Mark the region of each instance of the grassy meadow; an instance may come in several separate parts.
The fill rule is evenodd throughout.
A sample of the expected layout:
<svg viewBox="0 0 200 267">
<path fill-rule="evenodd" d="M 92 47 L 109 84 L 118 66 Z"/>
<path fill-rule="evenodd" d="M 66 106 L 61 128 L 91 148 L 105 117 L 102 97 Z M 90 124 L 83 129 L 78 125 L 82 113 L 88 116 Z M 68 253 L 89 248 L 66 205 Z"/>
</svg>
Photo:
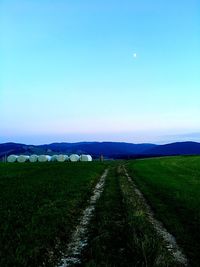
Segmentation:
<svg viewBox="0 0 200 267">
<path fill-rule="evenodd" d="M 9 266 L 55 266 L 56 261 L 60 256 L 60 251 L 64 249 L 71 233 L 75 226 L 75 223 L 81 211 L 85 206 L 93 188 L 105 168 L 104 164 L 96 163 L 38 163 L 32 164 L 28 163 L 22 164 L 2 164 L 0 166 L 0 204 L 0 266 L 6 267 Z"/>
<path fill-rule="evenodd" d="M 39 266 L 56 267 L 59 263 L 63 253 L 66 249 L 72 233 L 75 229 L 83 210 L 87 206 L 93 190 L 104 170 L 109 167 L 109 173 L 105 180 L 104 190 L 96 204 L 93 216 L 89 224 L 88 243 L 81 255 L 81 265 L 86 267 L 117 266 L 182 267 L 168 251 L 165 243 L 152 226 L 148 218 L 148 213 L 144 204 L 138 197 L 134 189 L 134 182 L 145 197 L 155 214 L 156 218 L 162 222 L 169 232 L 175 236 L 178 243 L 183 249 L 190 262 L 191 266 L 200 267 L 199 257 L 200 245 L 200 156 L 181 156 L 177 157 L 156 158 L 125 161 L 73 163 L 49 163 L 0 164 L 0 266 L 7 267 L 27 267 Z M 133 182 L 128 180 L 123 165 L 127 169 Z"/>
<path fill-rule="evenodd" d="M 157 218 L 162 221 L 168 230 L 170 232 L 175 236 L 178 242 L 183 248 L 185 253 L 191 261 L 191 265 L 196 267 L 200 266 L 200 259 L 199 255 L 200 247 L 200 156 L 181 156 L 177 157 L 156 158 L 132 161 L 128 163 L 128 169 L 130 174 L 133 178 L 140 190 L 142 191 L 155 213 Z"/>
</svg>

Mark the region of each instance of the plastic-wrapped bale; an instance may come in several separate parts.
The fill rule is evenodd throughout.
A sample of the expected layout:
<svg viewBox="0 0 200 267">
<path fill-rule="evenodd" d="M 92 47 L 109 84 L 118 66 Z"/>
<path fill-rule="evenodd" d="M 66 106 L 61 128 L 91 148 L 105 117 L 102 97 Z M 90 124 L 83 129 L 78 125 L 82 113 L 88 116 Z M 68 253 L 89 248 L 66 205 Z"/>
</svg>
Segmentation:
<svg viewBox="0 0 200 267">
<path fill-rule="evenodd" d="M 33 154 L 29 157 L 29 161 L 32 162 L 37 162 L 38 160 L 38 156 L 39 155 Z"/>
<path fill-rule="evenodd" d="M 41 155 L 38 157 L 38 161 L 41 162 L 47 162 L 51 161 L 51 156 L 47 155 Z"/>
<path fill-rule="evenodd" d="M 7 162 L 12 163 L 16 162 L 18 157 L 17 155 L 9 155 L 7 158 Z"/>
<path fill-rule="evenodd" d="M 29 160 L 29 156 L 25 155 L 21 155 L 19 156 L 18 156 L 17 160 L 19 163 L 23 163 L 28 161 Z"/>
<path fill-rule="evenodd" d="M 71 154 L 69 158 L 71 162 L 75 162 L 79 161 L 80 157 L 80 156 L 76 154 L 72 154 L 72 156 Z"/>
<path fill-rule="evenodd" d="M 80 161 L 89 162 L 87 161 L 92 161 L 92 159 L 91 155 L 86 155 L 82 154 L 80 157 Z"/>
<path fill-rule="evenodd" d="M 89 160 L 87 161 L 92 161 L 93 160 L 91 155 L 88 155 Z"/>
<path fill-rule="evenodd" d="M 51 161 L 56 162 L 54 161 L 58 161 L 57 160 L 58 155 L 54 155 L 51 157 Z"/>
<path fill-rule="evenodd" d="M 67 155 L 59 154 L 61 155 L 57 155 L 57 161 L 60 162 L 64 162 L 68 160 L 68 156 Z"/>
</svg>

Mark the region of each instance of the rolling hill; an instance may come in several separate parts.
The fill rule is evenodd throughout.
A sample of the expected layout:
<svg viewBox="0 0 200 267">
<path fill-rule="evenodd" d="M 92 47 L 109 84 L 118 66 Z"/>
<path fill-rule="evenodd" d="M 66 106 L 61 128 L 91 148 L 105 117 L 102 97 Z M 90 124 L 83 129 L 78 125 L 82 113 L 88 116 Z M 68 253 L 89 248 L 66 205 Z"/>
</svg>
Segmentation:
<svg viewBox="0 0 200 267">
<path fill-rule="evenodd" d="M 194 142 L 181 142 L 168 144 L 164 145 L 146 144 L 137 144 L 118 142 L 81 142 L 77 143 L 56 143 L 41 145 L 30 145 L 14 143 L 8 143 L 0 144 L 0 158 L 6 155 L 15 154 L 34 154 L 32 153 L 41 154 L 47 154 L 64 153 L 68 154 L 73 153 L 83 154 L 85 153 L 93 155 L 94 157 L 98 157 L 102 154 L 107 157 L 120 158 L 131 156 L 153 156 L 176 155 L 191 155 L 200 154 L 200 143 Z"/>
<path fill-rule="evenodd" d="M 178 142 L 174 143 L 168 144 L 156 146 L 144 152 L 144 154 L 161 155 L 193 155 L 200 154 L 200 143 L 194 142 Z"/>
<path fill-rule="evenodd" d="M 39 146 L 12 143 L 8 143 L 0 144 L 0 155 L 1 157 L 5 155 L 14 154 L 19 154 L 21 153 L 30 154 L 34 153 L 39 154 L 45 154 L 64 153 L 68 154 L 73 153 L 79 153 L 77 154 L 86 153 L 91 154 L 94 156 L 98 156 L 102 154 L 108 157 L 118 155 L 122 155 L 143 154 L 147 149 L 151 149 L 157 145 L 150 144 L 133 144 L 129 143 L 107 142 L 80 142 L 78 143 L 54 143 L 46 145 L 37 145 Z"/>
</svg>

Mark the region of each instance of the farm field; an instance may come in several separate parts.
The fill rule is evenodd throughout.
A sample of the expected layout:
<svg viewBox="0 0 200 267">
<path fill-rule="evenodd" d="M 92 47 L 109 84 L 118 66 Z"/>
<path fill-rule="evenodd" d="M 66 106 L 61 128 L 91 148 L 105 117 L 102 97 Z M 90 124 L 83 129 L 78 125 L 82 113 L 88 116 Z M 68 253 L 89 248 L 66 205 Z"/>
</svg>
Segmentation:
<svg viewBox="0 0 200 267">
<path fill-rule="evenodd" d="M 68 163 L 50 163 L 20 164 L 0 164 L 0 240 L 0 266 L 55 266 L 55 263 L 60 256 L 60 251 L 63 250 L 74 227 L 80 212 L 85 206 L 92 190 L 105 168 L 105 164 L 95 163 L 80 163 L 76 164 Z"/>
<path fill-rule="evenodd" d="M 174 157 L 158 158 L 132 161 L 127 164 L 129 172 L 137 185 L 142 192 L 153 209 L 157 218 L 164 223 L 169 232 L 175 236 L 177 241 L 184 250 L 185 253 L 189 258 L 191 262 L 191 266 L 200 266 L 200 259 L 199 255 L 200 247 L 200 156 L 182 156 L 178 157 Z"/>
<path fill-rule="evenodd" d="M 175 236 L 177 241 L 190 261 L 192 267 L 200 266 L 198 254 L 199 249 L 200 203 L 200 156 L 182 156 L 139 160 L 95 162 L 85 163 L 78 162 L 74 163 L 48 163 L 0 164 L 0 266 L 14 266 L 19 267 L 31 266 L 64 267 L 61 259 L 74 256 L 66 253 L 74 232 L 76 232 L 81 218 L 88 206 L 99 183 L 104 172 L 108 170 L 103 183 L 103 189 L 96 202 L 92 201 L 95 208 L 84 233 L 87 237 L 86 243 L 78 256 L 80 261 L 67 266 L 83 266 L 87 267 L 98 266 L 122 266 L 126 267 L 131 266 L 179 267 L 186 266 L 169 251 L 167 243 L 157 231 L 149 217 L 148 210 L 144 200 L 137 194 L 137 187 L 142 192 L 158 220 L 162 222 L 167 230 Z"/>
</svg>

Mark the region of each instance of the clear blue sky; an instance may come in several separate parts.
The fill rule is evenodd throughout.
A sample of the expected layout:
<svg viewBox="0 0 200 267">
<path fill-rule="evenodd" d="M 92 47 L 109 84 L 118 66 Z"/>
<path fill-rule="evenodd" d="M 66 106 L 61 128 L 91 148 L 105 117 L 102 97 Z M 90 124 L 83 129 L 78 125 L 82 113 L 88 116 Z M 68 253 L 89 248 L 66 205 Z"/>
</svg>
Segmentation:
<svg viewBox="0 0 200 267">
<path fill-rule="evenodd" d="M 186 133 L 200 133 L 200 1 L 196 0 L 127 0 L 121 1 L 103 0 L 1 0 L 0 5 L 0 142 L 11 141 L 29 143 L 46 143 L 58 141 L 106 140 L 136 142 L 168 142 L 167 136 L 182 136 Z"/>
</svg>

